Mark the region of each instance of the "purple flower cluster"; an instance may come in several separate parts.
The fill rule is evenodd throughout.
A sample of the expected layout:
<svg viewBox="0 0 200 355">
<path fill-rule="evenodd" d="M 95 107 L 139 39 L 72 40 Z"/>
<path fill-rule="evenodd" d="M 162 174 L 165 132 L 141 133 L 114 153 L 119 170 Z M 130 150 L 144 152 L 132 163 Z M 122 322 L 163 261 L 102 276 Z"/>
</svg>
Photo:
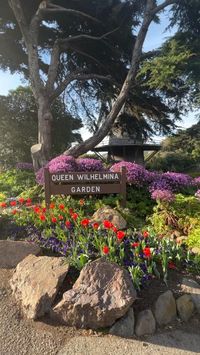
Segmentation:
<svg viewBox="0 0 200 355">
<path fill-rule="evenodd" d="M 127 180 L 128 182 L 137 186 L 143 186 L 149 183 L 151 179 L 151 175 L 145 168 L 138 164 L 130 162 L 122 161 L 111 166 L 110 170 L 113 172 L 120 172 L 122 167 L 124 167 L 126 168 Z"/>
<path fill-rule="evenodd" d="M 76 161 L 74 157 L 65 155 L 61 155 L 53 159 L 48 163 L 46 167 L 48 167 L 50 172 L 50 173 L 67 172 L 71 172 L 76 171 Z"/>
<path fill-rule="evenodd" d="M 96 171 L 101 171 L 105 170 L 103 166 L 103 165 L 102 161 L 96 159 L 84 158 L 80 158 L 76 160 L 77 167 L 77 171 L 83 172 Z"/>
<path fill-rule="evenodd" d="M 182 188 L 187 187 L 192 185 L 192 179 L 190 176 L 181 173 L 167 172 L 168 173 L 164 173 L 155 175 L 149 187 L 150 192 L 154 191 L 155 190 L 167 190 L 175 192 L 179 191 Z"/>
<path fill-rule="evenodd" d="M 31 163 L 24 162 L 20 162 L 16 164 L 16 169 L 21 170 L 33 170 L 33 164 Z"/>
<path fill-rule="evenodd" d="M 149 186 L 149 191 L 152 192 L 156 190 L 167 190 L 171 191 L 172 189 L 171 185 L 170 184 L 168 180 L 167 182 L 167 178 L 166 180 L 161 174 L 156 175 L 158 176 L 155 175 L 151 182 Z"/>
<path fill-rule="evenodd" d="M 180 190 L 180 188 L 186 187 L 192 185 L 192 178 L 188 175 L 180 173 L 170 172 L 165 173 L 151 172 L 147 171 L 144 167 L 135 163 L 127 162 L 123 161 L 115 164 L 109 170 L 116 172 L 120 172 L 122 167 L 126 167 L 127 175 L 127 180 L 128 182 L 137 186 L 144 186 L 148 184 L 150 192 L 157 190 L 170 190 L 175 192 Z"/>
<path fill-rule="evenodd" d="M 80 172 L 101 171 L 105 170 L 101 161 L 96 159 L 83 158 L 75 159 L 74 157 L 65 155 L 61 155 L 51 160 L 45 167 L 47 167 L 51 173 L 66 172 L 64 173 L 73 172 Z M 43 185 L 44 183 L 44 168 L 41 168 L 36 174 L 36 180 L 38 184 Z"/>
<path fill-rule="evenodd" d="M 40 185 L 44 185 L 44 168 L 39 169 L 36 173 L 36 182 Z"/>
<path fill-rule="evenodd" d="M 165 189 L 157 189 L 153 191 L 152 190 L 151 196 L 153 198 L 151 199 L 164 201 L 171 202 L 173 201 L 175 197 L 173 193 L 169 190 Z"/>
<path fill-rule="evenodd" d="M 196 196 L 199 200 L 200 198 L 200 189 L 196 191 L 198 192 L 195 193 L 195 198 Z"/>
<path fill-rule="evenodd" d="M 200 186 L 200 176 L 198 177 L 196 177 L 193 181 L 194 185 L 199 186 Z"/>
<path fill-rule="evenodd" d="M 193 179 L 189 175 L 181 173 L 169 172 L 167 172 L 162 174 L 162 178 L 166 180 L 174 191 L 178 191 L 179 189 L 184 187 L 188 187 L 192 185 L 192 181 Z"/>
</svg>

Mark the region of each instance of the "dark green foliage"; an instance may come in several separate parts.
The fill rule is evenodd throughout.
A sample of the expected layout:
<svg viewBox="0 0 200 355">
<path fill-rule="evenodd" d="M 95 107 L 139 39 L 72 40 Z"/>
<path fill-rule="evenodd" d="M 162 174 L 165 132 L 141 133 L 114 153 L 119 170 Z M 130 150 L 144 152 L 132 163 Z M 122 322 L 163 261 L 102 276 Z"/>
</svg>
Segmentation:
<svg viewBox="0 0 200 355">
<path fill-rule="evenodd" d="M 144 227 L 146 223 L 146 218 L 152 214 L 154 205 L 155 205 L 155 201 L 151 199 L 149 191 L 144 188 L 139 188 L 132 186 L 128 186 L 127 189 L 127 207 L 130 211 L 128 215 L 127 215 L 130 226 L 137 229 Z"/>
<path fill-rule="evenodd" d="M 82 1 L 80 0 L 75 1 L 57 0 L 54 4 L 83 12 L 97 19 L 97 21 L 93 21 L 82 16 L 77 16 L 76 14 L 66 13 L 46 14 L 46 21 L 41 26 L 40 31 L 39 44 L 48 51 L 51 47 L 56 38 L 60 37 L 60 39 L 83 34 L 96 36 L 100 36 L 115 29 L 119 29 L 104 40 L 100 41 L 96 41 L 88 39 L 77 39 L 70 42 L 67 50 L 68 58 L 61 58 L 60 73 L 64 74 L 66 70 L 74 70 L 77 66 L 82 68 L 86 65 L 89 69 L 96 69 L 101 72 L 106 69 L 109 74 L 112 72 L 116 78 L 120 70 L 124 71 L 124 66 L 121 61 L 128 61 L 131 50 L 130 44 L 133 39 L 131 26 L 138 23 L 137 17 L 141 8 L 141 4 L 136 1 L 127 1 L 123 4 L 118 0 L 97 0 L 93 1 L 87 0 Z M 8 67 L 14 71 L 19 69 L 23 72 L 25 66 L 27 72 L 27 62 L 24 57 L 23 43 L 20 41 L 21 35 L 11 10 L 8 3 L 2 4 L 0 6 L 2 32 L 0 37 L 1 49 L 1 66 L 4 68 Z M 26 0 L 21 0 L 28 24 L 37 10 L 41 1 L 35 0 L 28 4 Z M 40 62 L 45 73 L 48 69 L 44 62 Z M 52 27 L 47 27 L 50 23 L 55 25 Z M 116 70 L 116 64 L 118 67 L 118 73 Z M 3 46 L 4 42 L 8 46 Z M 15 56 L 18 51 L 18 57 Z"/>
<path fill-rule="evenodd" d="M 143 18 L 143 11 L 147 1 L 129 0 L 125 1 L 117 0 L 79 0 L 73 1 L 55 0 L 54 4 L 86 13 L 96 19 L 95 21 L 80 15 L 68 13 L 48 13 L 45 20 L 40 27 L 39 42 L 40 47 L 39 52 L 40 67 L 44 74 L 49 70 L 45 60 L 48 58 L 55 39 L 70 38 L 66 49 L 63 43 L 62 51 L 68 55 L 61 55 L 57 81 L 58 85 L 65 75 L 79 68 L 85 68 L 87 71 L 112 76 L 114 84 L 109 82 L 96 80 L 73 82 L 68 91 L 68 107 L 70 112 L 83 118 L 92 132 L 96 131 L 101 123 L 105 118 L 110 109 L 111 103 L 118 93 L 127 73 L 127 69 L 130 64 L 132 48 L 134 47 L 135 35 Z M 130 125 L 126 124 L 129 130 L 133 131 L 141 138 L 146 138 L 156 132 L 166 134 L 175 127 L 170 115 L 177 118 L 182 109 L 177 107 L 174 101 L 166 102 L 164 97 L 154 88 L 149 88 L 145 80 L 135 84 L 124 107 L 124 111 L 117 123 L 124 126 L 124 121 L 130 121 Z M 0 27 L 0 66 L 4 69 L 8 68 L 12 71 L 22 71 L 26 77 L 28 72 L 27 60 L 20 32 L 8 3 L 0 4 L 0 12 L 1 16 Z M 21 0 L 28 24 L 41 1 L 35 0 L 28 4 L 26 0 Z M 106 37 L 96 40 L 86 37 L 76 37 L 82 35 L 100 37 L 106 33 L 110 33 Z M 181 95 L 185 95 L 185 90 L 182 90 Z M 158 23 L 158 16 L 154 20 Z"/>
<path fill-rule="evenodd" d="M 200 122 L 187 129 L 178 131 L 177 133 L 165 139 L 162 144 L 162 149 L 148 164 L 149 168 L 161 171 L 175 171 L 179 172 L 192 171 L 196 165 L 196 170 L 200 164 L 200 144 L 199 146 L 200 138 Z"/>
<path fill-rule="evenodd" d="M 200 97 L 200 89 L 199 85 L 200 81 L 200 23 L 199 19 L 200 5 L 199 0 L 181 0 L 172 6 L 170 13 L 170 27 L 174 28 L 176 26 L 176 34 L 168 40 L 161 46 L 160 50 L 156 51 L 151 57 L 145 59 L 144 63 L 142 64 L 140 73 L 138 77 L 139 79 L 143 78 L 145 84 L 151 88 L 159 91 L 161 96 L 166 99 L 170 106 L 174 105 L 174 114 L 176 118 L 180 118 L 180 113 L 184 113 L 199 107 Z"/>
<path fill-rule="evenodd" d="M 30 147 L 37 142 L 37 108 L 30 88 L 26 87 L 20 87 L 15 90 L 10 92 L 7 96 L 0 96 L 0 123 L 1 127 L 0 134 L 0 160 L 4 163 L 13 165 L 17 162 L 23 161 L 30 162 L 31 160 Z M 60 153 L 69 146 L 71 142 L 81 140 L 80 134 L 76 132 L 82 125 L 80 120 L 72 117 L 66 110 L 64 103 L 61 100 L 57 99 L 52 108 L 54 114 L 53 129 L 53 154 L 55 155 Z"/>
<path fill-rule="evenodd" d="M 168 171 L 181 172 L 189 170 L 194 166 L 194 161 L 188 154 L 183 152 L 169 151 L 161 151 L 156 154 L 146 165 L 149 169 L 153 170 L 166 172 Z"/>
</svg>

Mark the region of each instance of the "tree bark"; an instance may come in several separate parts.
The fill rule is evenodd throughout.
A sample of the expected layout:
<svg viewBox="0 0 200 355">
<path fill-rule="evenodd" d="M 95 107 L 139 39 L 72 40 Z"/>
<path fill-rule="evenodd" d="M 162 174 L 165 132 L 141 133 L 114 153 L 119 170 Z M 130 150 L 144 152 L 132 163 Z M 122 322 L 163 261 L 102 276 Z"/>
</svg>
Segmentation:
<svg viewBox="0 0 200 355">
<path fill-rule="evenodd" d="M 49 161 L 51 157 L 52 139 L 52 121 L 53 119 L 50 107 L 50 104 L 48 100 L 44 97 L 40 97 L 38 101 L 38 144 L 35 145 L 31 147 L 31 153 L 33 161 L 34 170 L 36 171 L 41 167 L 43 166 Z"/>
</svg>

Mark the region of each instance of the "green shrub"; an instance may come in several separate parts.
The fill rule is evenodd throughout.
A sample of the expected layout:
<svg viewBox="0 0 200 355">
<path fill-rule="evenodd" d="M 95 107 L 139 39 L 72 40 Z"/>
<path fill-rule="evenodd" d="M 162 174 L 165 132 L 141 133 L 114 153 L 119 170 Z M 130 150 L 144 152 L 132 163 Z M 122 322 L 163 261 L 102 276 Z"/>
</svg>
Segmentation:
<svg viewBox="0 0 200 355">
<path fill-rule="evenodd" d="M 23 170 L 11 169 L 13 170 L 8 170 L 0 174 L 0 191 L 7 197 L 15 197 L 17 196 L 25 190 L 35 185 L 35 175 L 33 171 Z"/>
<path fill-rule="evenodd" d="M 190 236 L 193 230 L 200 227 L 200 202 L 193 196 L 185 196 L 181 194 L 178 194 L 173 202 L 167 203 L 163 203 L 157 204 L 154 208 L 154 212 L 148 220 L 154 229 L 158 233 L 165 233 L 169 234 L 177 230 L 180 234 Z"/>
<path fill-rule="evenodd" d="M 200 248 L 200 222 L 199 220 L 199 224 L 197 224 L 196 228 L 192 229 L 190 233 L 188 235 L 187 243 L 189 247 L 196 247 Z"/>
</svg>

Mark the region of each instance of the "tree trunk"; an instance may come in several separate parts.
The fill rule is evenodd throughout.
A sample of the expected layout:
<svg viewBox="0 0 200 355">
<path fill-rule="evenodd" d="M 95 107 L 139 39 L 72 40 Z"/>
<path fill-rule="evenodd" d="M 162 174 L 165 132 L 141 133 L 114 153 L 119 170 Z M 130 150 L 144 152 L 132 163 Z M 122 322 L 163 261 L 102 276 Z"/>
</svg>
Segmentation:
<svg viewBox="0 0 200 355">
<path fill-rule="evenodd" d="M 40 169 L 42 167 L 49 161 L 51 157 L 52 139 L 52 118 L 53 120 L 52 114 L 50 109 L 50 105 L 49 101 L 45 98 L 44 97 L 40 97 L 38 101 L 38 144 L 35 145 L 31 147 L 31 153 L 33 161 L 34 170 L 36 171 Z"/>
</svg>

